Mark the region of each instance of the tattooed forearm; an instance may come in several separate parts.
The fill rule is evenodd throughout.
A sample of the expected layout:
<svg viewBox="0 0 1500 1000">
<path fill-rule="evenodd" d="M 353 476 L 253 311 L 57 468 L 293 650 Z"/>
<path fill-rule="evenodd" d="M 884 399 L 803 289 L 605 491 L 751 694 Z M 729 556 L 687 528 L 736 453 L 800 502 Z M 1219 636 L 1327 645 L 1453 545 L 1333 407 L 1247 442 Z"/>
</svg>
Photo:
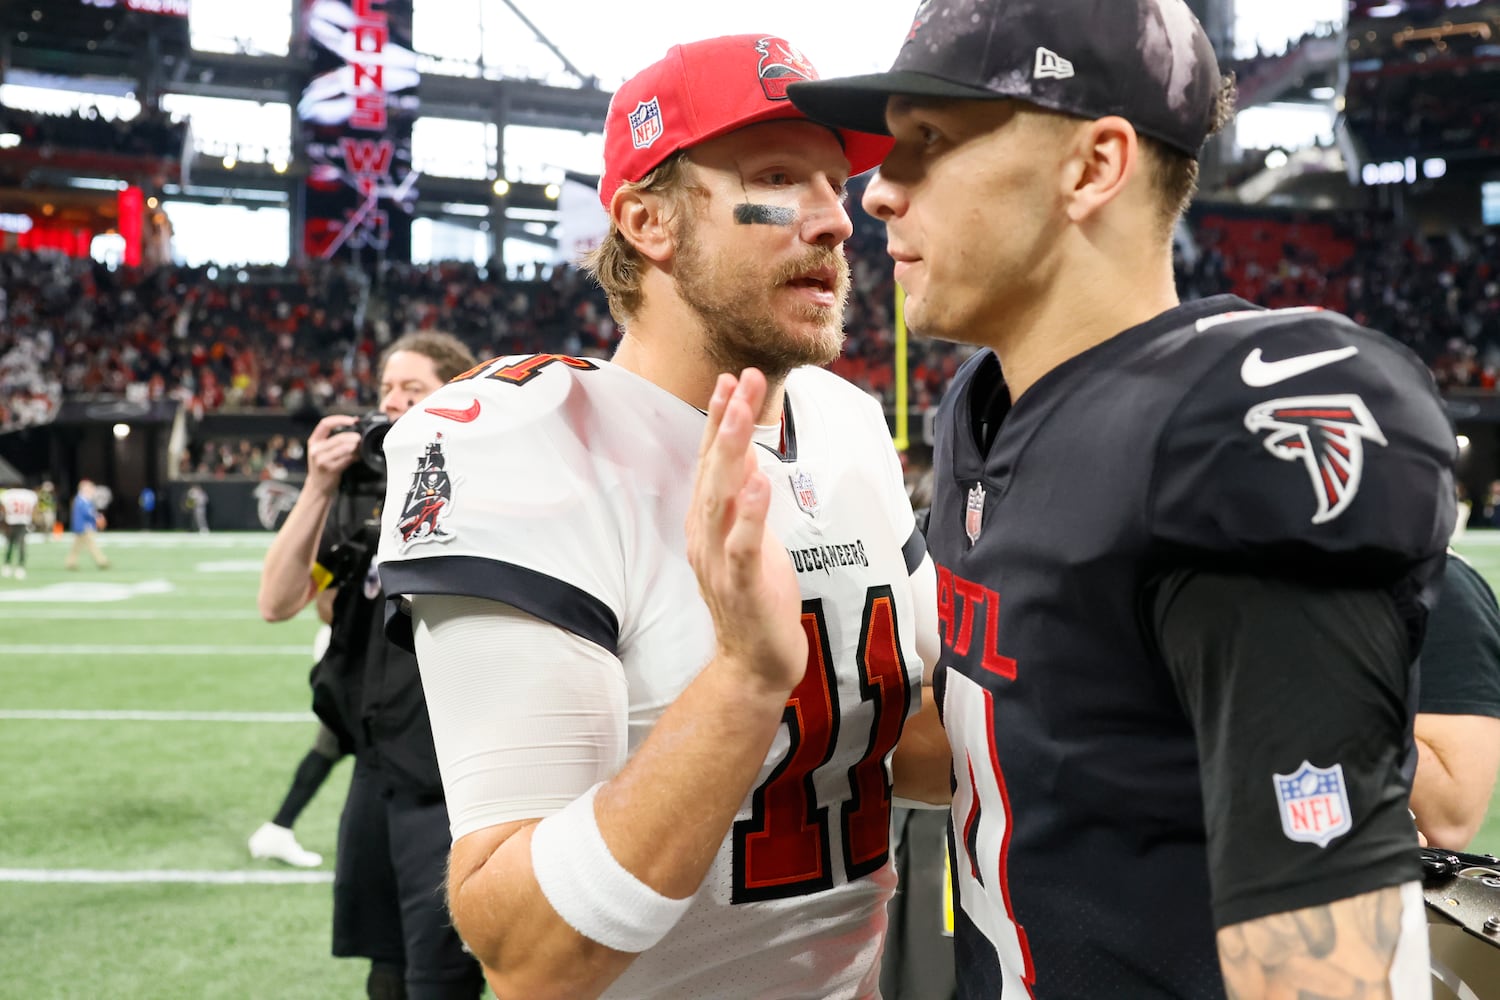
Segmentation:
<svg viewBox="0 0 1500 1000">
<path fill-rule="evenodd" d="M 1219 954 L 1229 1000 L 1260 1000 L 1264 998 L 1295 998 L 1299 1000 L 1378 1000 L 1392 997 L 1389 974 L 1400 934 L 1402 905 L 1399 888 L 1393 887 L 1319 906 L 1269 916 L 1227 927 L 1218 932 Z"/>
</svg>

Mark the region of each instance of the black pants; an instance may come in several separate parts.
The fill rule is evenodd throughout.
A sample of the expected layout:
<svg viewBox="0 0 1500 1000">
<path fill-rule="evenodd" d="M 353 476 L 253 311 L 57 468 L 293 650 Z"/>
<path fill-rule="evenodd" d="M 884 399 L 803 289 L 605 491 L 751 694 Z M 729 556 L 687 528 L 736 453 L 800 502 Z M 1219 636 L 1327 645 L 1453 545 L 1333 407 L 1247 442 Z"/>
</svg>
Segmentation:
<svg viewBox="0 0 1500 1000">
<path fill-rule="evenodd" d="M 442 800 L 425 800 L 394 788 L 383 773 L 358 757 L 340 824 L 334 886 L 333 954 L 404 966 L 408 1000 L 467 1000 L 481 995 L 485 983 L 478 962 L 465 951 L 451 921 L 446 902 L 445 881 L 450 838 L 447 810 Z"/>
<path fill-rule="evenodd" d="M 898 888 L 888 907 L 889 923 L 881 970 L 881 990 L 884 1000 L 950 1000 L 955 994 L 956 978 L 952 938 L 944 934 L 943 891 L 948 874 L 944 861 L 949 810 L 907 809 L 893 808 L 892 848 L 896 856 L 899 879 Z"/>
</svg>

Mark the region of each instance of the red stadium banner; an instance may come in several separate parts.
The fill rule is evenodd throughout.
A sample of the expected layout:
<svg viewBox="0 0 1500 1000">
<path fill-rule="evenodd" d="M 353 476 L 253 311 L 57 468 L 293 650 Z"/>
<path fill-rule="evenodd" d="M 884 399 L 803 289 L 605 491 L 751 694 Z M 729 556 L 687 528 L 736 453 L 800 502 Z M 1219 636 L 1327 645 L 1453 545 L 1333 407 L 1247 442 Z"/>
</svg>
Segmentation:
<svg viewBox="0 0 1500 1000">
<path fill-rule="evenodd" d="M 125 251 L 123 257 L 123 265 L 130 267 L 137 267 L 141 266 L 145 216 L 145 200 L 142 188 L 135 186 L 129 186 L 117 194 L 117 214 L 118 230 L 125 242 Z"/>
<path fill-rule="evenodd" d="M 417 173 L 411 167 L 410 137 L 417 106 L 416 89 L 419 77 L 411 44 L 412 0 L 303 0 L 302 17 L 313 48 L 313 74 L 297 106 L 309 167 L 304 192 L 306 218 L 303 244 L 309 258 L 330 259 L 341 257 L 375 265 L 387 259 L 409 260 L 411 215 L 415 205 Z"/>
</svg>

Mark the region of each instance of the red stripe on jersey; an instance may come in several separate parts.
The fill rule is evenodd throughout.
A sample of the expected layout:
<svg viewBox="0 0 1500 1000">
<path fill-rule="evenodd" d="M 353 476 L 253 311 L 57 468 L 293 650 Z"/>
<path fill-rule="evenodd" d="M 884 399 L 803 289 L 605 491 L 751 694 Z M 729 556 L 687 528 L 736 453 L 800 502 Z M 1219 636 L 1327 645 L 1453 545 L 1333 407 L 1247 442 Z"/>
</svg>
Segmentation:
<svg viewBox="0 0 1500 1000">
<path fill-rule="evenodd" d="M 1353 413 L 1349 408 L 1326 410 L 1317 409 L 1283 410 L 1276 411 L 1275 416 L 1282 419 L 1293 418 L 1339 420 L 1353 421 L 1354 417 Z M 1332 433 L 1336 428 L 1327 428 Z"/>
</svg>

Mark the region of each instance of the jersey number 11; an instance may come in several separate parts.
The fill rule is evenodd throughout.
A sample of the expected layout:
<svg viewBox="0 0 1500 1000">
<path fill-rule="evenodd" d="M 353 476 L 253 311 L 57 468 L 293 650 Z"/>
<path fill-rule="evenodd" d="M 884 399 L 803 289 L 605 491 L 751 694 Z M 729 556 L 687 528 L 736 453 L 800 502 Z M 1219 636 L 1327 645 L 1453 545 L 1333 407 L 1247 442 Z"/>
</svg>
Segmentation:
<svg viewBox="0 0 1500 1000">
<path fill-rule="evenodd" d="M 816 772 L 833 759 L 841 724 L 836 667 L 831 654 L 822 600 L 812 599 L 803 603 L 802 621 L 810 647 L 806 674 L 790 696 L 783 717 L 791 738 L 786 754 L 766 780 L 752 792 L 752 817 L 733 824 L 733 904 L 807 895 L 834 887 L 831 859 L 829 805 L 820 804 L 814 780 Z M 873 721 L 865 753 L 848 768 L 849 796 L 838 805 L 845 879 L 851 881 L 879 870 L 888 861 L 891 785 L 885 761 L 900 737 L 912 694 L 899 641 L 894 600 L 889 585 L 867 590 L 856 661 L 861 701 L 873 702 Z"/>
</svg>

